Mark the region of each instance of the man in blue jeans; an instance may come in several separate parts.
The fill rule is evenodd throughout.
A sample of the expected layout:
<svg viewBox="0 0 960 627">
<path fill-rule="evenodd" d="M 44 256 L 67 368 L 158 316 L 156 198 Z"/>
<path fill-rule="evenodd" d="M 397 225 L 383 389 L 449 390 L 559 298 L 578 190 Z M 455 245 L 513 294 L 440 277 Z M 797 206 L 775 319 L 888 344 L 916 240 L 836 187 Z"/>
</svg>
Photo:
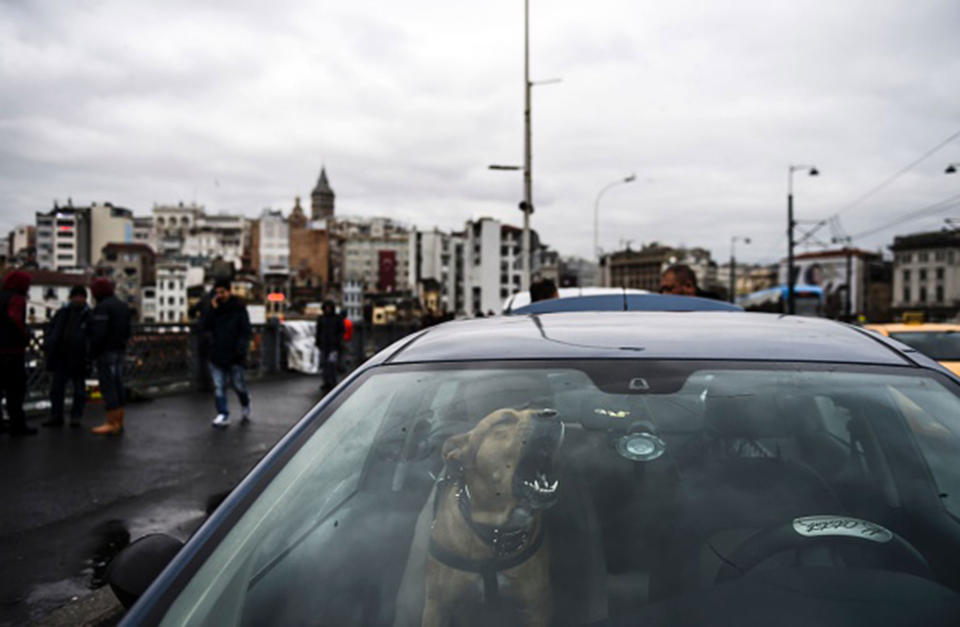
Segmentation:
<svg viewBox="0 0 960 627">
<path fill-rule="evenodd" d="M 202 323 L 203 330 L 210 337 L 209 352 L 210 367 L 215 393 L 215 402 L 217 414 L 212 423 L 213 427 L 222 429 L 229 426 L 229 413 L 226 392 L 226 387 L 229 381 L 236 392 L 241 405 L 242 422 L 247 423 L 250 418 L 250 400 L 245 381 L 245 365 L 247 352 L 251 336 L 251 327 L 245 304 L 238 298 L 231 294 L 231 285 L 229 279 L 218 279 L 215 283 L 215 295 L 211 302 L 211 306 Z"/>
<path fill-rule="evenodd" d="M 93 434 L 110 436 L 123 434 L 125 416 L 123 376 L 126 346 L 131 335 L 131 325 L 132 313 L 129 307 L 115 296 L 113 283 L 108 278 L 100 277 L 93 280 L 90 289 L 97 304 L 91 314 L 89 347 L 91 356 L 96 364 L 101 393 L 103 398 L 106 412 L 106 420 L 103 424 L 90 430 Z"/>
</svg>

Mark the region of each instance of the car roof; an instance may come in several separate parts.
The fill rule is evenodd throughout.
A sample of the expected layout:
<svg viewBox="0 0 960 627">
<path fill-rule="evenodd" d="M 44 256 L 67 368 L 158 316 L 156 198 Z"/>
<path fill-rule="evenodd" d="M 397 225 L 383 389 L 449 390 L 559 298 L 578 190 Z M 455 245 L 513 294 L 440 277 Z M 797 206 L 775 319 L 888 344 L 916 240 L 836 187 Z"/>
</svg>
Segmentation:
<svg viewBox="0 0 960 627">
<path fill-rule="evenodd" d="M 693 311 L 689 312 L 579 312 L 488 317 L 444 323 L 403 339 L 374 357 L 370 364 L 486 360 L 613 358 L 804 361 L 896 365 L 916 364 L 915 351 L 887 338 L 847 325 L 819 318 L 740 312 Z"/>
</svg>

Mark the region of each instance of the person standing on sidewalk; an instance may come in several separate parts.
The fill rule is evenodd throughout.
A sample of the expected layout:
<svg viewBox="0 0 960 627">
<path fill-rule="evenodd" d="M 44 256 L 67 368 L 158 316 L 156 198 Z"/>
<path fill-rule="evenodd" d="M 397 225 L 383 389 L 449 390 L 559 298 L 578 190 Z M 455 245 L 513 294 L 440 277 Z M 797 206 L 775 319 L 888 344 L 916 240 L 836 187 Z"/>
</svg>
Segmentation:
<svg viewBox="0 0 960 627">
<path fill-rule="evenodd" d="M 247 352 L 252 333 L 249 318 L 245 304 L 231 293 L 231 285 L 229 279 L 218 279 L 215 283 L 215 295 L 211 302 L 211 308 L 203 320 L 203 330 L 210 336 L 209 353 L 209 363 L 214 386 L 215 402 L 217 414 L 212 423 L 213 427 L 222 429 L 229 426 L 229 412 L 226 391 L 228 379 L 236 393 L 241 404 L 242 420 L 243 425 L 249 421 L 251 411 L 249 394 L 245 382 L 245 369 Z"/>
<path fill-rule="evenodd" d="M 27 377 L 25 363 L 25 354 L 29 339 L 29 331 L 26 325 L 26 297 L 31 281 L 31 276 L 22 271 L 15 270 L 6 275 L 0 295 L 0 386 L 6 399 L 10 422 L 9 429 L 10 435 L 16 437 L 36 434 L 37 430 L 26 425 L 23 403 L 25 398 Z"/>
<path fill-rule="evenodd" d="M 340 353 L 345 332 L 345 326 L 343 317 L 335 312 L 335 307 L 333 301 L 327 300 L 322 304 L 322 313 L 317 320 L 315 338 L 315 342 L 320 351 L 320 366 L 323 380 L 322 391 L 327 393 L 335 387 Z"/>
<path fill-rule="evenodd" d="M 91 290 L 96 303 L 91 315 L 90 332 L 90 354 L 96 365 L 100 388 L 104 401 L 106 412 L 105 423 L 92 429 L 91 432 L 98 435 L 120 435 L 124 430 L 124 390 L 123 375 L 126 347 L 131 334 L 131 309 L 114 295 L 114 286 L 108 279 L 100 277 L 93 280 Z"/>
<path fill-rule="evenodd" d="M 86 399 L 85 384 L 87 353 L 87 338 L 89 330 L 90 309 L 87 303 L 87 294 L 85 286 L 75 285 L 70 292 L 69 303 L 62 307 L 54 316 L 45 335 L 45 351 L 48 370 L 52 371 L 52 380 L 50 393 L 51 407 L 51 417 L 43 423 L 43 427 L 61 427 L 64 423 L 64 399 L 67 380 L 71 382 L 73 390 L 73 402 L 70 414 L 70 427 L 80 427 Z"/>
</svg>

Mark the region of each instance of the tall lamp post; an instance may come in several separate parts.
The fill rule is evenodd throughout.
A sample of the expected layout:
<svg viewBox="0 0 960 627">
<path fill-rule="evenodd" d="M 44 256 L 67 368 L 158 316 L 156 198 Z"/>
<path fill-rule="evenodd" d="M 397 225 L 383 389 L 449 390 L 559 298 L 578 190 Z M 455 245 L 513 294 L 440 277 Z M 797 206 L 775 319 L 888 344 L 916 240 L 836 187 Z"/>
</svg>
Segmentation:
<svg viewBox="0 0 960 627">
<path fill-rule="evenodd" d="M 793 207 L 793 174 L 797 171 L 807 171 L 810 176 L 817 176 L 819 173 L 815 166 L 809 165 L 790 165 L 788 169 L 787 228 L 788 252 L 787 279 L 788 293 L 788 314 L 795 315 L 794 244 L 794 229 L 795 225 Z"/>
<path fill-rule="evenodd" d="M 534 209 L 532 194 L 532 141 L 531 118 L 531 91 L 533 86 L 560 82 L 560 79 L 552 79 L 534 82 L 530 80 L 529 63 L 529 0 L 525 0 L 524 5 L 524 158 L 522 166 L 504 165 L 492 165 L 488 168 L 495 170 L 523 170 L 523 199 L 519 206 L 523 214 L 521 274 L 521 291 L 529 290 L 531 275 L 530 215 Z"/>
<path fill-rule="evenodd" d="M 736 270 L 735 249 L 735 245 L 738 240 L 742 241 L 745 244 L 749 245 L 751 241 L 749 237 L 735 235 L 731 237 L 730 256 L 730 267 L 729 290 L 729 302 L 735 303 L 736 293 Z"/>
<path fill-rule="evenodd" d="M 630 183 L 636 180 L 636 175 L 632 174 L 622 179 L 619 179 L 603 187 L 596 196 L 594 208 L 594 251 L 599 263 L 601 253 L 598 238 L 598 218 L 599 204 L 602 197 L 606 191 L 617 185 Z"/>
</svg>

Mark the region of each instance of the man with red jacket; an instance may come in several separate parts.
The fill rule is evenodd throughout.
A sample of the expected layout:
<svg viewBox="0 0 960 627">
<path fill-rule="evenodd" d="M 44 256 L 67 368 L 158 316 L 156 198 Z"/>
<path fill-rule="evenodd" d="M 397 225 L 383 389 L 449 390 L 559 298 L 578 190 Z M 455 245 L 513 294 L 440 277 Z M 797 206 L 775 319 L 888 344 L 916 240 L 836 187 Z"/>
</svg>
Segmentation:
<svg viewBox="0 0 960 627">
<path fill-rule="evenodd" d="M 7 403 L 7 407 L 10 418 L 10 435 L 16 437 L 36 434 L 37 430 L 26 425 L 23 406 L 26 390 L 25 352 L 29 339 L 29 332 L 26 325 L 26 296 L 32 279 L 27 273 L 16 270 L 6 274 L 0 294 L 0 381 Z"/>
</svg>

